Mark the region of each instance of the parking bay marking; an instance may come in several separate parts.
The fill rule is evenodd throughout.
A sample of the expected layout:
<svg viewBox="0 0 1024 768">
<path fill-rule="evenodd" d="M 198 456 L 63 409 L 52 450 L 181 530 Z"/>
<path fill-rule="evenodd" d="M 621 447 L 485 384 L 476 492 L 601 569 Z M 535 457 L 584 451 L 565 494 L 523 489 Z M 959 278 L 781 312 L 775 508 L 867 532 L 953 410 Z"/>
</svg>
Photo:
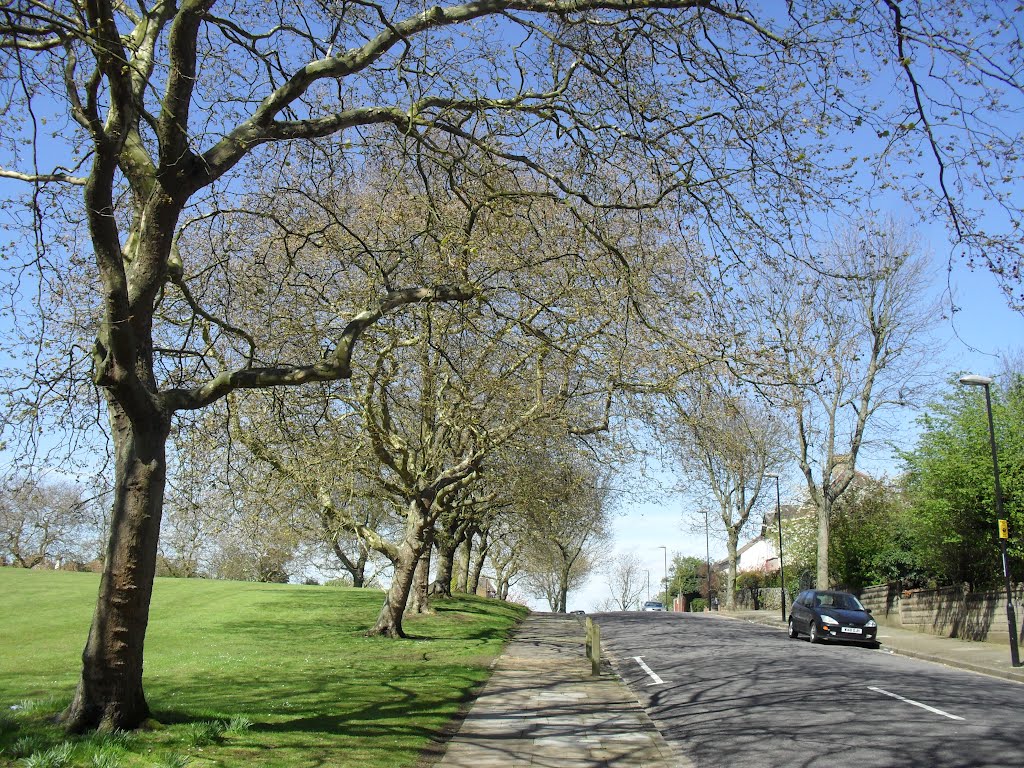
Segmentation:
<svg viewBox="0 0 1024 768">
<path fill-rule="evenodd" d="M 869 686 L 868 689 L 924 709 L 939 715 L 955 720 L 963 721 L 965 718 L 948 713 L 944 711 L 916 701 L 904 697 L 898 694 L 890 692 L 880 688 Z"/>
<path fill-rule="evenodd" d="M 664 682 L 643 660 L 643 656 L 637 656 L 633 658 L 643 670 L 652 678 L 653 681 L 647 685 L 657 685 L 664 684 Z"/>
</svg>

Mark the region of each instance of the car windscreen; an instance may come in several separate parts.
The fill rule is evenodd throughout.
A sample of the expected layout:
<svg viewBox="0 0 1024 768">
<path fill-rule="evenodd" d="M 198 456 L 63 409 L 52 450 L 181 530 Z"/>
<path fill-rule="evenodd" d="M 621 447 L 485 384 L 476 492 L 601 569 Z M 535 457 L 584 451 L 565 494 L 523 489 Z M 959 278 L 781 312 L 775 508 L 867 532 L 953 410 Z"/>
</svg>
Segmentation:
<svg viewBox="0 0 1024 768">
<path fill-rule="evenodd" d="M 831 595 L 831 605 L 837 609 L 846 610 L 864 610 L 863 606 L 857 598 L 853 595 L 840 593 Z"/>
</svg>

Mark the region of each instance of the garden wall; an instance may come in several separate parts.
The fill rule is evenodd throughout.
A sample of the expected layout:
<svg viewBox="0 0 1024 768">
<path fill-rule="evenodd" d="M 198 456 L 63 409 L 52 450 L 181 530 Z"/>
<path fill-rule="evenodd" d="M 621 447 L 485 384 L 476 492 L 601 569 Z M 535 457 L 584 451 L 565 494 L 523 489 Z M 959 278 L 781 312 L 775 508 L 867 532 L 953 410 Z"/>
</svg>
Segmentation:
<svg viewBox="0 0 1024 768">
<path fill-rule="evenodd" d="M 937 589 L 922 589 L 902 590 L 897 583 L 866 588 L 858 594 L 861 600 L 880 624 L 920 631 L 941 636 L 1009 644 L 1006 615 L 1006 597 L 1004 592 L 971 593 L 964 588 L 952 587 Z M 1021 604 L 1024 600 L 1024 583 L 1015 586 L 1014 598 L 1018 632 L 1022 630 Z"/>
<path fill-rule="evenodd" d="M 737 590 L 736 597 L 736 608 L 740 610 L 751 610 L 780 609 L 780 591 L 778 587 L 756 589 L 742 588 Z M 793 597 L 787 593 L 787 611 Z"/>
</svg>

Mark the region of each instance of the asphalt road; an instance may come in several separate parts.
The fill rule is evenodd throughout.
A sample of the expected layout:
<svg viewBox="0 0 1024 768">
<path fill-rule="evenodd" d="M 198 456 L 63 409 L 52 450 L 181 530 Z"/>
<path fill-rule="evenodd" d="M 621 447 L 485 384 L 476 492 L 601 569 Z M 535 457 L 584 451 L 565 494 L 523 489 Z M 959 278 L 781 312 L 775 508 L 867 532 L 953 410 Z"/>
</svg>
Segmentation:
<svg viewBox="0 0 1024 768">
<path fill-rule="evenodd" d="M 955 669 L 855 646 L 810 645 L 806 639 L 790 640 L 783 630 L 700 614 L 650 613 L 596 614 L 605 649 L 611 654 L 618 670 L 667 739 L 697 768 L 864 766 L 884 768 L 1024 767 L 1024 686 Z"/>
</svg>

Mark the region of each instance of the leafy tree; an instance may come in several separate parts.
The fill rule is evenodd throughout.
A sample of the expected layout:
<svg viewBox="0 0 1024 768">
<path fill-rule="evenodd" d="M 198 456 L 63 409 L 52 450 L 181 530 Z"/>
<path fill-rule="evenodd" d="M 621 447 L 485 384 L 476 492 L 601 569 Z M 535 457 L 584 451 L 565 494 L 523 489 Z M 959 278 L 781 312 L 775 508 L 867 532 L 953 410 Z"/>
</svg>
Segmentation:
<svg viewBox="0 0 1024 768">
<path fill-rule="evenodd" d="M 852 589 L 858 589 L 872 585 L 898 581 L 915 582 L 921 578 L 917 560 L 919 553 L 915 551 L 913 514 L 903 493 L 885 482 L 858 475 L 847 492 L 833 507 L 833 519 L 831 524 L 830 553 L 831 582 Z"/>
<path fill-rule="evenodd" d="M 913 450 L 903 454 L 912 513 L 915 549 L 925 576 L 939 585 L 967 583 L 978 589 L 1000 584 L 1002 569 L 997 529 L 993 471 L 984 393 L 977 389 L 955 385 L 918 420 L 922 431 Z M 1019 372 L 1007 372 L 991 386 L 992 403 L 1004 507 L 1010 523 L 1011 572 L 1020 573 L 1024 570 L 1024 379 Z"/>
<path fill-rule="evenodd" d="M 582 585 L 592 571 L 596 570 L 603 559 L 602 549 L 606 546 L 610 493 L 599 471 L 581 455 L 574 455 L 569 445 L 561 445 L 548 452 L 535 449 L 529 453 L 531 466 L 526 472 L 532 483 L 533 493 L 526 507 L 520 511 L 526 536 L 523 542 L 528 584 L 533 596 L 547 600 L 552 611 L 565 613 L 568 609 L 568 594 Z"/>
<path fill-rule="evenodd" d="M 696 597 L 707 594 L 707 563 L 705 559 L 694 556 L 674 555 L 670 566 L 669 587 L 669 593 L 685 596 L 690 602 Z M 712 583 L 712 592 L 717 582 L 717 575 L 713 574 Z"/>
<path fill-rule="evenodd" d="M 491 529 L 491 545 L 489 549 L 488 558 L 495 575 L 495 588 L 498 599 L 507 600 L 513 587 L 526 577 L 525 566 L 525 554 L 526 546 L 523 540 L 526 534 L 520 526 L 508 516 L 497 521 Z"/>
<path fill-rule="evenodd" d="M 817 551 L 817 523 L 816 512 L 812 509 L 806 514 L 802 514 L 799 507 L 783 505 L 783 553 L 786 582 L 785 587 L 788 598 L 794 596 L 802 589 L 813 584 L 813 575 L 816 571 Z M 778 542 L 778 520 L 775 515 L 771 515 L 765 528 L 765 535 L 768 541 Z M 779 586 L 777 577 L 773 583 L 769 577 L 768 585 Z"/>
</svg>

